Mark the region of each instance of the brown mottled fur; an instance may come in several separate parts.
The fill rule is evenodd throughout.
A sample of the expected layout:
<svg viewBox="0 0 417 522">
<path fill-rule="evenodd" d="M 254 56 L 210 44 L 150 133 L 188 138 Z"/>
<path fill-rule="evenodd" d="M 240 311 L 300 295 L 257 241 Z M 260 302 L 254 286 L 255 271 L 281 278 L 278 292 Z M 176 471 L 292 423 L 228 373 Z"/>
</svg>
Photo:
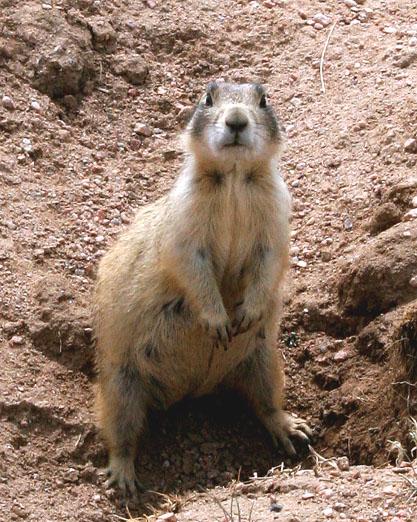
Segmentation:
<svg viewBox="0 0 417 522">
<path fill-rule="evenodd" d="M 277 170 L 276 158 L 283 141 L 283 134 L 270 107 L 264 108 L 262 87 L 251 85 L 212 84 L 198 106 L 185 134 L 188 156 L 178 180 L 170 192 L 156 202 L 140 209 L 134 222 L 103 259 L 100 264 L 95 299 L 95 324 L 98 368 L 97 405 L 99 423 L 110 451 L 110 483 L 117 483 L 125 490 L 134 491 L 136 486 L 134 463 L 137 441 L 142 430 L 148 408 L 165 408 L 187 395 L 199 396 L 210 392 L 221 383 L 239 390 L 249 401 L 264 424 L 289 453 L 294 454 L 291 435 L 306 441 L 310 430 L 304 423 L 283 411 L 283 362 L 276 346 L 282 283 L 288 264 L 290 199 L 286 187 Z"/>
</svg>

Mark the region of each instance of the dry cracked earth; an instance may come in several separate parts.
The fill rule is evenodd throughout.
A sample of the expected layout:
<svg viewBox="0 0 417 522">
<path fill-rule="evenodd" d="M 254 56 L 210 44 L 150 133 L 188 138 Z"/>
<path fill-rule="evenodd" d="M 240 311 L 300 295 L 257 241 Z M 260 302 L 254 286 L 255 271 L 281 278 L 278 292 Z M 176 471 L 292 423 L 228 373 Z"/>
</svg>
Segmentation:
<svg viewBox="0 0 417 522">
<path fill-rule="evenodd" d="M 416 430 L 411 419 L 417 416 L 417 9 L 415 0 L 303 0 L 146 0 L 0 0 L 0 521 L 95 522 L 124 519 L 207 522 L 267 521 L 310 522 L 325 520 L 412 522 L 417 512 Z M 92 403 L 94 374 L 90 303 L 97 262 L 138 208 L 169 190 L 183 159 L 178 137 L 206 83 L 214 79 L 263 82 L 290 138 L 280 167 L 293 195 L 291 267 L 280 340 L 276 341 L 286 358 L 288 408 L 304 417 L 315 427 L 314 453 L 300 462 L 291 462 L 273 448 L 264 430 L 245 405 L 234 397 L 220 395 L 180 404 L 164 415 L 154 414 L 142 443 L 138 462 L 139 476 L 149 489 L 136 503 L 125 506 L 115 490 L 106 490 L 101 472 L 107 456 L 94 426 Z"/>
</svg>

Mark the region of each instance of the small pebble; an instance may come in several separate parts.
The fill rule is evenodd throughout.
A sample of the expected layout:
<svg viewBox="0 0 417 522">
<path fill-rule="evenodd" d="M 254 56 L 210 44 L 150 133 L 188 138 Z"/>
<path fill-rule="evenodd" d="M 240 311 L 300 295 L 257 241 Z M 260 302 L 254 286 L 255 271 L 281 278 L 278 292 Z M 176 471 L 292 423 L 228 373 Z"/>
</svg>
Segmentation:
<svg viewBox="0 0 417 522">
<path fill-rule="evenodd" d="M 323 490 L 322 489 L 321 494 L 326 498 L 332 498 L 330 497 L 334 496 L 334 492 L 331 488 L 327 488 Z"/>
<path fill-rule="evenodd" d="M 404 151 L 407 152 L 413 153 L 417 153 L 417 140 L 413 138 L 408 138 L 404 144 Z"/>
<path fill-rule="evenodd" d="M 306 491 L 305 494 L 304 492 L 301 498 L 304 500 L 310 499 L 315 497 L 315 494 L 311 492 Z"/>
<path fill-rule="evenodd" d="M 282 511 L 283 507 L 282 505 L 274 502 L 270 504 L 270 511 L 273 512 L 277 512 L 277 513 Z"/>
<path fill-rule="evenodd" d="M 348 231 L 352 230 L 353 226 L 351 219 L 349 217 L 345 217 L 343 223 L 344 229 Z"/>
<path fill-rule="evenodd" d="M 342 471 L 347 471 L 350 469 L 350 465 L 348 457 L 344 456 L 337 459 L 337 464 L 338 468 Z M 360 472 L 358 469 L 352 476 L 352 478 L 359 478 L 360 476 Z"/>
<path fill-rule="evenodd" d="M 409 283 L 412 287 L 417 288 L 417 275 L 413 276 L 410 280 Z"/>
<path fill-rule="evenodd" d="M 31 108 L 34 110 L 39 111 L 41 110 L 41 106 L 38 101 L 34 100 L 31 103 Z"/>
<path fill-rule="evenodd" d="M 417 218 L 417 208 L 414 208 L 405 213 L 404 218 L 405 221 L 409 221 L 413 220 Z"/>
<path fill-rule="evenodd" d="M 4 95 L 2 98 L 2 103 L 3 107 L 9 110 L 13 110 L 15 109 L 15 105 L 11 97 Z"/>
<path fill-rule="evenodd" d="M 331 22 L 331 18 L 321 13 L 317 13 L 313 18 L 314 22 L 321 25 L 323 29 L 323 27 L 327 27 Z"/>
<path fill-rule="evenodd" d="M 340 502 L 336 502 L 333 507 L 334 510 L 339 512 L 339 513 L 346 509 L 346 505 L 344 503 Z"/>
<path fill-rule="evenodd" d="M 24 152 L 29 153 L 33 152 L 33 147 L 30 139 L 28 138 L 23 138 L 21 142 L 21 148 L 22 148 Z"/>
<path fill-rule="evenodd" d="M 19 505 L 16 504 L 11 507 L 11 511 L 20 518 L 22 519 L 26 519 L 29 515 L 29 512 L 27 511 L 20 505 Z"/>
<path fill-rule="evenodd" d="M 386 495 L 392 495 L 396 492 L 395 491 L 392 485 L 388 485 L 390 486 L 386 486 L 383 490 L 383 493 Z"/>
<path fill-rule="evenodd" d="M 150 128 L 146 124 L 142 123 L 136 123 L 133 130 L 134 130 L 135 133 L 141 135 L 148 137 L 152 135 L 152 132 Z"/>
<path fill-rule="evenodd" d="M 12 337 L 10 342 L 15 345 L 22 345 L 24 342 L 24 340 L 22 336 L 20 336 L 16 335 Z"/>
<path fill-rule="evenodd" d="M 339 350 L 339 351 L 335 353 L 333 357 L 334 361 L 343 361 L 348 359 L 351 355 L 349 351 L 345 350 Z"/>
<path fill-rule="evenodd" d="M 332 508 L 330 507 L 328 507 L 323 510 L 323 515 L 327 518 L 332 518 L 334 513 Z"/>
</svg>

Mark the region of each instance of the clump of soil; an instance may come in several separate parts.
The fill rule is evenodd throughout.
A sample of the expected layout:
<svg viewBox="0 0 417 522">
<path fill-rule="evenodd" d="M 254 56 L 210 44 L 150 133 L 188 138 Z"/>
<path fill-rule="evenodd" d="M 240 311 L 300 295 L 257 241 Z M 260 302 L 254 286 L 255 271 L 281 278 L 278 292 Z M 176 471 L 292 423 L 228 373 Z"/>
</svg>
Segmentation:
<svg viewBox="0 0 417 522">
<path fill-rule="evenodd" d="M 88 376 L 92 376 L 93 356 L 89 308 L 88 303 L 78 297 L 63 276 L 47 276 L 38 281 L 35 287 L 35 298 L 38 304 L 35 310 L 36 315 L 29 328 L 29 335 L 34 347 L 65 366 L 73 370 L 85 372 Z"/>
<path fill-rule="evenodd" d="M 378 314 L 386 312 L 394 307 L 417 298 L 417 287 L 410 282 L 416 273 L 417 259 L 417 231 L 415 227 L 405 222 L 382 233 L 376 238 L 372 240 L 349 260 L 342 268 L 338 287 L 339 305 L 346 314 L 374 317 Z"/>
<path fill-rule="evenodd" d="M 378 207 L 367 225 L 367 227 L 370 233 L 375 235 L 383 231 L 400 222 L 402 217 L 402 212 L 393 202 L 388 202 Z"/>
</svg>

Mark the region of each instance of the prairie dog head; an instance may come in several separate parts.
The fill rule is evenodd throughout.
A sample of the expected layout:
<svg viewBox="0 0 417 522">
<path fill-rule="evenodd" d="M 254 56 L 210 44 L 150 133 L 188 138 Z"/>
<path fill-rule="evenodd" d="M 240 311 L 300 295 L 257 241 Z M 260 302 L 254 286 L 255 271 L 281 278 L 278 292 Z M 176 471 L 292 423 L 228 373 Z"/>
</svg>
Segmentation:
<svg viewBox="0 0 417 522">
<path fill-rule="evenodd" d="M 234 84 L 222 82 L 213 82 L 208 85 L 206 92 L 200 100 L 186 129 L 185 140 L 187 150 L 197 157 L 200 161 L 225 165 L 234 165 L 238 163 L 252 164 L 271 160 L 282 149 L 285 139 L 284 130 L 278 121 L 272 108 L 268 102 L 264 88 L 258 84 Z"/>
</svg>

